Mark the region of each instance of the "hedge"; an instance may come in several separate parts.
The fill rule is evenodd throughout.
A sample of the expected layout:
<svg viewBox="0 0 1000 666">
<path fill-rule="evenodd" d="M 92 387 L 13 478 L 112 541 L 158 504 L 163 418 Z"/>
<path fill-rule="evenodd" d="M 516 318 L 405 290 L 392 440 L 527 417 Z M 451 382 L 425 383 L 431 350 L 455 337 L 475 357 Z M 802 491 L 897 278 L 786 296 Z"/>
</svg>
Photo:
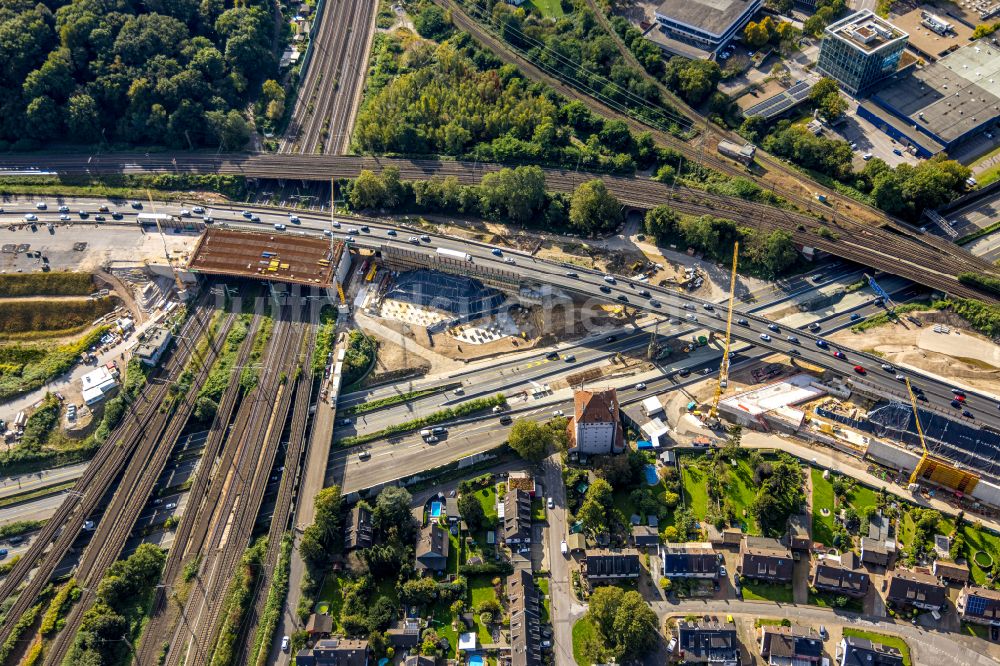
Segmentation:
<svg viewBox="0 0 1000 666">
<path fill-rule="evenodd" d="M 480 574 L 487 575 L 493 574 L 498 575 L 511 575 L 513 572 L 513 567 L 511 563 L 507 561 L 499 562 L 486 562 L 479 564 L 464 564 L 459 566 L 458 570 L 460 574 L 469 575 L 476 575 Z"/>
</svg>

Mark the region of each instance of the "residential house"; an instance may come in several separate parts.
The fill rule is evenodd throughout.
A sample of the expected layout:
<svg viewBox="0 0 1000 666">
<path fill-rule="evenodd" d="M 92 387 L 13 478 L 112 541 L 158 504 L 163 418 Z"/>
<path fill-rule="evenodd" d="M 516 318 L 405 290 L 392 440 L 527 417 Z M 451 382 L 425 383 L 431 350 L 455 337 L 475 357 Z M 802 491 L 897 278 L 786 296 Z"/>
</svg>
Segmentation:
<svg viewBox="0 0 1000 666">
<path fill-rule="evenodd" d="M 736 627 L 733 622 L 698 622 L 680 621 L 677 626 L 676 632 L 678 657 L 686 664 L 710 664 L 714 666 L 740 666 L 740 645 L 738 640 Z"/>
<path fill-rule="evenodd" d="M 624 431 L 621 420 L 618 399 L 615 389 L 595 391 L 581 389 L 574 392 L 574 414 L 567 427 L 569 441 L 568 450 L 570 454 L 585 455 L 598 455 L 616 453 L 621 453 L 625 447 Z"/>
<path fill-rule="evenodd" d="M 963 621 L 1000 626 L 1000 591 L 974 586 L 967 586 L 960 592 L 955 605 Z"/>
<path fill-rule="evenodd" d="M 838 652 L 841 658 L 837 666 L 902 666 L 903 658 L 899 649 L 878 643 L 874 643 L 868 639 L 856 637 L 845 637 L 840 642 Z"/>
<path fill-rule="evenodd" d="M 527 492 L 531 497 L 535 497 L 537 488 L 534 478 L 528 472 L 522 471 L 514 471 L 509 473 L 507 481 L 507 488 L 509 492 L 516 489 Z"/>
<path fill-rule="evenodd" d="M 370 510 L 358 503 L 352 508 L 347 520 L 344 543 L 344 551 L 365 549 L 372 545 L 372 514 Z"/>
<path fill-rule="evenodd" d="M 431 523 L 420 531 L 416 546 L 416 570 L 421 571 L 444 571 L 447 565 L 449 549 L 449 534 L 447 530 L 441 527 L 436 523 Z"/>
<path fill-rule="evenodd" d="M 760 630 L 761 635 L 760 654 L 764 658 L 764 662 L 770 666 L 806 666 L 820 663 L 823 655 L 823 641 L 817 632 L 811 628 L 795 626 L 763 625 Z"/>
<path fill-rule="evenodd" d="M 862 537 L 860 541 L 861 560 L 863 564 L 875 567 L 889 567 L 891 555 L 886 542 L 868 537 Z"/>
<path fill-rule="evenodd" d="M 503 542 L 510 546 L 531 543 L 531 496 L 523 490 L 516 489 L 506 493 L 503 502 L 502 531 Z"/>
<path fill-rule="evenodd" d="M 863 598 L 867 593 L 870 586 L 870 577 L 868 573 L 859 567 L 858 558 L 853 552 L 848 552 L 841 555 L 820 555 L 814 562 L 811 585 L 820 591 L 857 598 Z"/>
<path fill-rule="evenodd" d="M 404 666 L 435 666 L 436 660 L 432 657 L 420 655 L 409 655 L 404 658 L 403 662 Z"/>
<path fill-rule="evenodd" d="M 718 578 L 720 562 L 718 555 L 709 542 L 690 542 L 688 543 L 668 543 L 661 549 L 660 556 L 663 563 L 663 575 L 668 578 L 688 578 L 713 579 Z"/>
<path fill-rule="evenodd" d="M 810 550 L 812 543 L 809 530 L 810 517 L 800 514 L 795 514 L 789 517 L 787 530 L 785 535 L 784 542 L 791 550 L 806 551 Z"/>
<path fill-rule="evenodd" d="M 413 617 L 406 617 L 387 629 L 386 634 L 389 644 L 393 646 L 397 652 L 414 648 L 420 644 L 420 619 Z"/>
<path fill-rule="evenodd" d="M 333 630 L 333 621 L 332 617 L 326 614 L 318 614 L 314 613 L 309 616 L 305 630 L 309 634 L 310 638 L 314 640 L 318 638 L 327 638 Z"/>
<path fill-rule="evenodd" d="M 936 578 L 931 575 L 914 571 L 896 569 L 889 574 L 886 595 L 886 601 L 893 604 L 899 608 L 911 607 L 923 610 L 938 610 L 943 606 L 946 600 L 946 589 Z"/>
<path fill-rule="evenodd" d="M 938 559 L 934 561 L 932 570 L 934 576 L 948 582 L 965 584 L 969 582 L 970 578 L 970 571 L 968 565 L 964 563 L 957 563 Z"/>
<path fill-rule="evenodd" d="M 739 527 L 727 527 L 720 530 L 710 523 L 705 526 L 707 539 L 714 547 L 724 547 L 728 546 L 739 547 L 742 541 L 743 533 Z"/>
<path fill-rule="evenodd" d="M 660 542 L 659 532 L 656 528 L 646 525 L 638 525 L 632 527 L 631 531 L 632 535 L 633 545 L 637 548 L 655 548 L 659 546 Z"/>
<path fill-rule="evenodd" d="M 511 666 L 539 666 L 542 662 L 540 642 L 540 620 L 539 601 L 533 580 L 529 562 L 517 568 L 513 574 L 507 577 L 506 590 L 510 615 L 510 644 Z"/>
<path fill-rule="evenodd" d="M 585 550 L 583 565 L 583 575 L 590 580 L 634 579 L 639 577 L 641 565 L 638 551 L 632 550 L 613 551 L 612 550 Z"/>
<path fill-rule="evenodd" d="M 741 544 L 739 573 L 748 578 L 764 582 L 783 583 L 788 583 L 792 581 L 794 563 L 791 552 L 787 547 L 782 545 L 777 539 L 762 537 L 745 536 Z"/>
<path fill-rule="evenodd" d="M 317 641 L 311 649 L 304 649 L 299 651 L 296 656 L 296 666 L 368 666 L 368 640 L 350 639 L 336 637 Z"/>
</svg>

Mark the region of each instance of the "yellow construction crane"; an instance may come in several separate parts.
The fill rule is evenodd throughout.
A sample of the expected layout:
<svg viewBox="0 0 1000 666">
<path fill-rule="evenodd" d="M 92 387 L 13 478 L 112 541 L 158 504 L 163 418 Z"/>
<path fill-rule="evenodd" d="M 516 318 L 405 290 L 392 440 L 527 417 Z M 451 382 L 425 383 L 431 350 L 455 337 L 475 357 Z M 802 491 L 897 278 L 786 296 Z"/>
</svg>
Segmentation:
<svg viewBox="0 0 1000 666">
<path fill-rule="evenodd" d="M 738 252 L 739 244 L 737 240 L 734 244 L 728 307 L 726 329 L 723 350 L 723 355 L 720 367 L 717 386 L 712 404 L 709 413 L 709 423 L 717 422 L 718 407 L 722 394 L 728 385 L 729 361 L 729 353 L 731 337 L 731 328 L 736 282 L 736 273 L 738 261 Z"/>
<path fill-rule="evenodd" d="M 153 215 L 157 230 L 160 236 L 164 248 L 165 258 L 174 278 L 178 294 L 182 294 L 186 288 L 181 279 L 178 272 L 171 259 L 166 241 L 159 218 L 156 212 L 156 208 L 150 191 L 148 188 L 146 192 L 151 211 Z"/>
<path fill-rule="evenodd" d="M 916 398 L 911 386 L 909 378 L 905 378 L 905 382 L 908 392 L 913 412 L 915 423 L 923 452 L 920 460 L 914 469 L 909 480 L 910 485 L 916 483 L 920 473 L 922 472 L 930 455 L 929 449 L 927 448 L 921 423 L 919 417 L 919 413 Z"/>
</svg>

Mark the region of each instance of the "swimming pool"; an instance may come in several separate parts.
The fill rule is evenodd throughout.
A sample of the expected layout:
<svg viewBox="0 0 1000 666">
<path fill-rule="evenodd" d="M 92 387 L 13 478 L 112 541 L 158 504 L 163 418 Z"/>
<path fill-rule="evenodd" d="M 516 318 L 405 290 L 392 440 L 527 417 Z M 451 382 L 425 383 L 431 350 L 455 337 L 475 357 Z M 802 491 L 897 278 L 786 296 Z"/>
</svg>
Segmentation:
<svg viewBox="0 0 1000 666">
<path fill-rule="evenodd" d="M 483 666 L 484 662 L 483 657 L 479 655 L 473 655 L 469 657 L 469 666 Z"/>
<path fill-rule="evenodd" d="M 439 518 L 442 513 L 442 503 L 438 501 L 431 502 L 430 516 L 434 518 Z"/>
<path fill-rule="evenodd" d="M 659 481 L 656 466 L 653 464 L 647 464 L 644 469 L 646 480 L 648 485 L 652 486 L 656 485 Z"/>
</svg>

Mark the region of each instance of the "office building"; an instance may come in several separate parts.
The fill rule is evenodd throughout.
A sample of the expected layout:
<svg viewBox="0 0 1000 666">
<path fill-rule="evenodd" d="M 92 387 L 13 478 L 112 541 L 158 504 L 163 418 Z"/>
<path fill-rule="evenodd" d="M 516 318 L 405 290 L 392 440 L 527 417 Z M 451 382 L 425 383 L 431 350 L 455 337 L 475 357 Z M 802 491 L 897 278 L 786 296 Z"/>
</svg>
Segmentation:
<svg viewBox="0 0 1000 666">
<path fill-rule="evenodd" d="M 741 30 L 762 6 L 762 0 L 665 0 L 655 11 L 656 25 L 645 35 L 667 53 L 692 58 L 709 58 L 730 40 L 738 36 Z"/>
<path fill-rule="evenodd" d="M 825 29 L 817 65 L 818 72 L 836 80 L 845 92 L 860 97 L 867 95 L 879 82 L 892 75 L 896 70 L 908 39 L 907 34 L 869 10 L 862 10 L 830 25 Z"/>
</svg>

